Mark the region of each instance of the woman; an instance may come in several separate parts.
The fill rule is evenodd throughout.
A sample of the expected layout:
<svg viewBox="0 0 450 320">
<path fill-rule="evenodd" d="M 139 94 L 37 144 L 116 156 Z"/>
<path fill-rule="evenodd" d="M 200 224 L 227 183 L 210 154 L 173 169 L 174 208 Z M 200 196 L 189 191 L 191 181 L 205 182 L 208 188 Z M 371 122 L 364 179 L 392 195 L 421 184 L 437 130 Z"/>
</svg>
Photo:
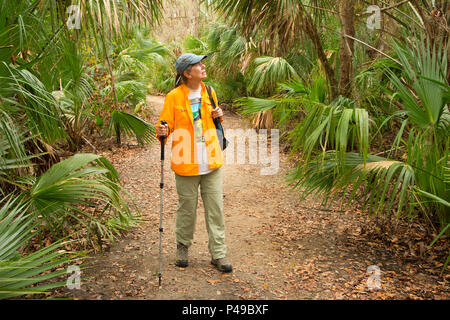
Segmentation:
<svg viewBox="0 0 450 320">
<path fill-rule="evenodd" d="M 175 230 L 177 249 L 176 266 L 183 267 L 188 267 L 188 249 L 192 244 L 196 221 L 196 214 L 199 185 L 205 210 L 205 219 L 208 235 L 208 247 L 212 258 L 211 263 L 223 272 L 232 272 L 232 267 L 226 257 L 225 232 L 223 212 L 222 185 L 222 174 L 223 156 L 218 139 L 213 119 L 219 117 L 222 122 L 223 111 L 218 107 L 213 110 L 205 85 L 202 80 L 206 78 L 205 65 L 201 62 L 207 56 L 188 53 L 180 56 L 176 62 L 177 79 L 175 89 L 168 93 L 165 99 L 164 106 L 156 126 L 157 137 L 172 135 L 171 167 L 175 174 L 176 185 L 178 196 L 178 205 Z M 212 97 L 218 106 L 216 93 L 212 89 Z M 161 125 L 162 120 L 166 121 L 167 125 Z"/>
</svg>

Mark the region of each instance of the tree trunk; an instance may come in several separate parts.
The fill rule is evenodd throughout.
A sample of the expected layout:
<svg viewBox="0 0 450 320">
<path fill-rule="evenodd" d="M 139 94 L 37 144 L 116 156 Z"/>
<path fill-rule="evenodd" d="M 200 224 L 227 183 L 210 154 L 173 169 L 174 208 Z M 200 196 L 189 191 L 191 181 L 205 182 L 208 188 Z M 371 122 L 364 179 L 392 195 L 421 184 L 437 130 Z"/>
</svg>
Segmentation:
<svg viewBox="0 0 450 320">
<path fill-rule="evenodd" d="M 115 110 L 119 110 L 119 108 L 116 91 L 115 86 L 115 79 L 112 67 L 108 54 L 105 41 L 105 38 L 103 34 L 103 31 L 99 29 L 99 32 L 103 46 L 104 56 L 105 54 L 105 59 L 107 63 L 110 75 L 111 81 L 111 89 L 114 99 Z M 117 122 L 113 125 L 115 126 L 116 136 L 116 142 L 119 147 L 121 144 L 121 136 L 120 138 L 121 133 L 120 126 Z"/>
<path fill-rule="evenodd" d="M 320 36 L 314 23 L 310 15 L 306 12 L 304 10 L 302 5 L 299 6 L 299 11 L 303 19 L 302 27 L 304 31 L 312 41 L 318 57 L 324 68 L 325 72 L 330 88 L 331 101 L 338 97 L 338 84 L 335 76 L 333 67 L 331 66 L 325 53 L 321 41 Z"/>
<path fill-rule="evenodd" d="M 355 37 L 355 28 L 354 24 L 355 14 L 355 0 L 339 0 L 339 15 L 341 23 L 341 37 L 340 50 L 339 83 L 339 93 L 343 96 L 350 98 L 353 98 L 353 67 L 354 45 L 354 40 L 346 36 Z"/>
</svg>

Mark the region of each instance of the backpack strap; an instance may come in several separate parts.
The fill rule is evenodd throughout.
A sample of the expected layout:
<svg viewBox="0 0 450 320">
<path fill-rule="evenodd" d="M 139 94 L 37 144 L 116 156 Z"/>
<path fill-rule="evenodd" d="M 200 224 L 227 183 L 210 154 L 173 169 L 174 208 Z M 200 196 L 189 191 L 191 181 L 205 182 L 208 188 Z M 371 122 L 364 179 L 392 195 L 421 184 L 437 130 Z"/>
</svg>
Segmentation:
<svg viewBox="0 0 450 320">
<path fill-rule="evenodd" d="M 216 107 L 215 102 L 213 98 L 212 99 L 211 88 L 209 85 L 205 85 L 206 89 L 207 90 L 210 101 L 213 108 L 214 110 Z"/>
<path fill-rule="evenodd" d="M 214 118 L 213 121 L 215 125 L 216 128 L 221 149 L 223 150 L 227 147 L 229 143 L 227 139 L 226 139 L 224 135 L 224 131 L 219 118 Z M 211 87 L 207 85 L 205 85 L 208 93 L 209 98 L 213 108 L 214 110 L 216 107 L 216 105 L 211 93 Z"/>
</svg>

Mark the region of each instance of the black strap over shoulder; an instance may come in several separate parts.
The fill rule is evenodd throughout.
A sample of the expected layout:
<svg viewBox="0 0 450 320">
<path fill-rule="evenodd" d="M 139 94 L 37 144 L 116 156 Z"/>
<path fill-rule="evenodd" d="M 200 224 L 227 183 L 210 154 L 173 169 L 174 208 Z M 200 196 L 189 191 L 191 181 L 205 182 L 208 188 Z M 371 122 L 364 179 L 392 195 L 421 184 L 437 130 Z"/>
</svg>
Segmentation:
<svg viewBox="0 0 450 320">
<path fill-rule="evenodd" d="M 219 118 L 214 118 L 213 121 L 216 127 L 218 137 L 221 148 L 223 150 L 227 147 L 229 142 L 228 141 L 225 137 L 224 135 L 224 131 Z M 213 108 L 214 110 L 216 107 L 216 105 L 211 93 L 211 87 L 207 85 L 205 85 L 207 90 L 210 101 Z"/>
<path fill-rule="evenodd" d="M 208 85 L 205 85 L 206 89 L 207 90 L 210 101 L 213 108 L 214 110 L 216 107 L 215 102 L 212 96 L 211 89 L 212 88 Z"/>
</svg>

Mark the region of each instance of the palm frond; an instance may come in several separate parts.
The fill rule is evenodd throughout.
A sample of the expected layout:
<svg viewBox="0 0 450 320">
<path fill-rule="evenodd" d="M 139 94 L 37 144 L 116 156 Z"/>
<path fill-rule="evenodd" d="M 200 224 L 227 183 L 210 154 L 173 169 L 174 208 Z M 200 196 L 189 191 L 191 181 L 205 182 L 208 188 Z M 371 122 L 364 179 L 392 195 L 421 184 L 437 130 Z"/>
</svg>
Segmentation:
<svg viewBox="0 0 450 320">
<path fill-rule="evenodd" d="M 116 78 L 115 86 L 118 102 L 129 102 L 130 106 L 134 107 L 139 103 L 145 101 L 147 93 L 147 88 L 144 82 L 137 79 L 137 75 L 132 73 L 125 73 Z M 112 88 L 110 85 L 102 89 L 101 93 L 106 96 L 111 95 Z"/>
<path fill-rule="evenodd" d="M 369 116 L 366 110 L 357 108 L 349 108 L 345 106 L 346 101 L 338 100 L 334 104 L 329 106 L 319 104 L 311 105 L 304 120 L 297 125 L 290 135 L 293 144 L 292 153 L 296 152 L 301 148 L 303 158 L 307 163 L 317 150 L 321 150 L 322 153 L 332 149 L 336 150 L 342 167 L 345 165 L 345 154 L 349 148 L 357 148 L 363 159 L 367 159 L 369 144 Z"/>
<path fill-rule="evenodd" d="M 150 124 L 136 116 L 126 112 L 114 110 L 111 114 L 112 126 L 119 126 L 121 130 L 123 130 L 125 134 L 130 135 L 135 135 L 137 139 L 140 144 L 148 143 L 148 144 L 152 143 L 156 141 L 155 134 L 155 128 Z"/>
<path fill-rule="evenodd" d="M 272 99 L 266 99 L 251 97 L 242 97 L 244 98 L 239 98 L 235 100 L 235 105 L 242 108 L 242 114 L 246 115 L 261 112 L 263 112 L 274 108 L 280 103 Z"/>
<path fill-rule="evenodd" d="M 286 60 L 280 57 L 259 57 L 254 60 L 255 69 L 249 81 L 248 88 L 249 91 L 257 93 L 263 91 L 267 91 L 276 87 L 278 83 L 287 81 L 292 78 L 298 78 L 296 71 L 292 68 Z"/>
<path fill-rule="evenodd" d="M 92 221 L 103 224 L 102 220 L 107 220 L 108 216 L 99 218 L 83 210 L 79 206 L 94 206 L 100 211 L 110 210 L 116 216 L 120 217 L 125 223 L 130 220 L 131 211 L 119 192 L 127 192 L 120 186 L 117 172 L 105 158 L 94 154 L 77 154 L 54 165 L 33 183 L 29 192 L 23 194 L 22 198 L 29 204 L 34 216 L 41 215 L 45 220 L 47 225 L 54 234 L 66 233 L 70 225 L 70 219 L 74 222 L 89 227 Z M 107 237 L 113 238 L 112 234 L 108 232 Z"/>
<path fill-rule="evenodd" d="M 405 207 L 407 211 L 403 214 L 411 213 L 414 207 L 411 203 L 411 191 L 415 183 L 415 176 L 413 168 L 406 163 L 372 155 L 368 155 L 365 160 L 359 153 L 345 153 L 344 158 L 344 164 L 340 162 L 338 155 L 334 150 L 329 150 L 321 157 L 316 157 L 303 166 L 299 166 L 291 171 L 286 182 L 301 190 L 302 196 L 305 197 L 311 194 L 323 197 L 325 203 L 330 200 L 342 195 L 342 200 L 348 206 L 357 199 L 362 199 L 364 210 L 370 214 L 381 212 L 388 212 L 396 205 L 398 216 Z M 351 186 L 350 194 L 343 192 Z"/>
<path fill-rule="evenodd" d="M 19 250 L 31 239 L 33 235 L 32 231 L 38 225 L 28 213 L 29 205 L 23 203 L 16 199 L 10 197 L 0 201 L 3 205 L 0 209 L 0 299 L 4 299 L 29 294 L 43 293 L 49 289 L 62 286 L 66 284 L 65 282 L 56 282 L 44 284 L 38 284 L 65 274 L 66 270 L 53 271 L 56 267 L 67 264 L 77 258 L 81 258 L 81 254 L 73 255 L 61 248 L 70 242 L 61 240 L 26 256 L 22 256 Z"/>
<path fill-rule="evenodd" d="M 434 81 L 444 83 L 447 70 L 447 50 L 440 47 L 431 46 L 430 42 L 425 39 L 415 40 L 412 48 L 395 41 L 394 47 L 401 62 L 404 68 L 404 74 L 411 88 L 406 87 L 402 81 L 389 69 L 385 69 L 389 74 L 397 92 L 397 95 L 402 102 L 409 116 L 414 123 L 421 128 L 438 125 L 444 109 L 444 94 L 445 90 L 428 79 L 433 79 Z M 415 94 L 414 96 L 410 88 L 412 89 Z"/>
<path fill-rule="evenodd" d="M 124 37 L 129 30 L 127 25 L 133 22 L 144 25 L 144 24 L 153 26 L 159 24 L 159 21 L 162 16 L 162 9 L 163 5 L 161 0 L 95 0 L 91 1 L 80 1 L 80 7 L 82 18 L 82 31 L 88 35 L 95 35 L 99 29 L 104 29 L 111 38 L 116 37 Z M 55 0 L 47 0 L 48 5 Z M 60 8 L 64 10 L 67 8 Z"/>
<path fill-rule="evenodd" d="M 184 47 L 186 51 L 187 52 L 191 52 L 195 54 L 201 55 L 202 54 L 206 54 L 209 52 L 207 44 L 199 39 L 193 36 L 188 36 L 184 41 Z"/>
<path fill-rule="evenodd" d="M 3 62 L 3 65 L 10 71 L 10 77 L 0 77 L 0 95 L 6 98 L 4 101 L 8 108 L 14 108 L 23 111 L 27 116 L 27 126 L 35 134 L 39 135 L 44 141 L 51 142 L 60 140 L 66 136 L 61 120 L 59 116 L 61 112 L 55 99 L 36 76 L 27 70 L 8 66 Z M 19 97 L 19 99 L 11 99 L 15 96 Z"/>
</svg>

